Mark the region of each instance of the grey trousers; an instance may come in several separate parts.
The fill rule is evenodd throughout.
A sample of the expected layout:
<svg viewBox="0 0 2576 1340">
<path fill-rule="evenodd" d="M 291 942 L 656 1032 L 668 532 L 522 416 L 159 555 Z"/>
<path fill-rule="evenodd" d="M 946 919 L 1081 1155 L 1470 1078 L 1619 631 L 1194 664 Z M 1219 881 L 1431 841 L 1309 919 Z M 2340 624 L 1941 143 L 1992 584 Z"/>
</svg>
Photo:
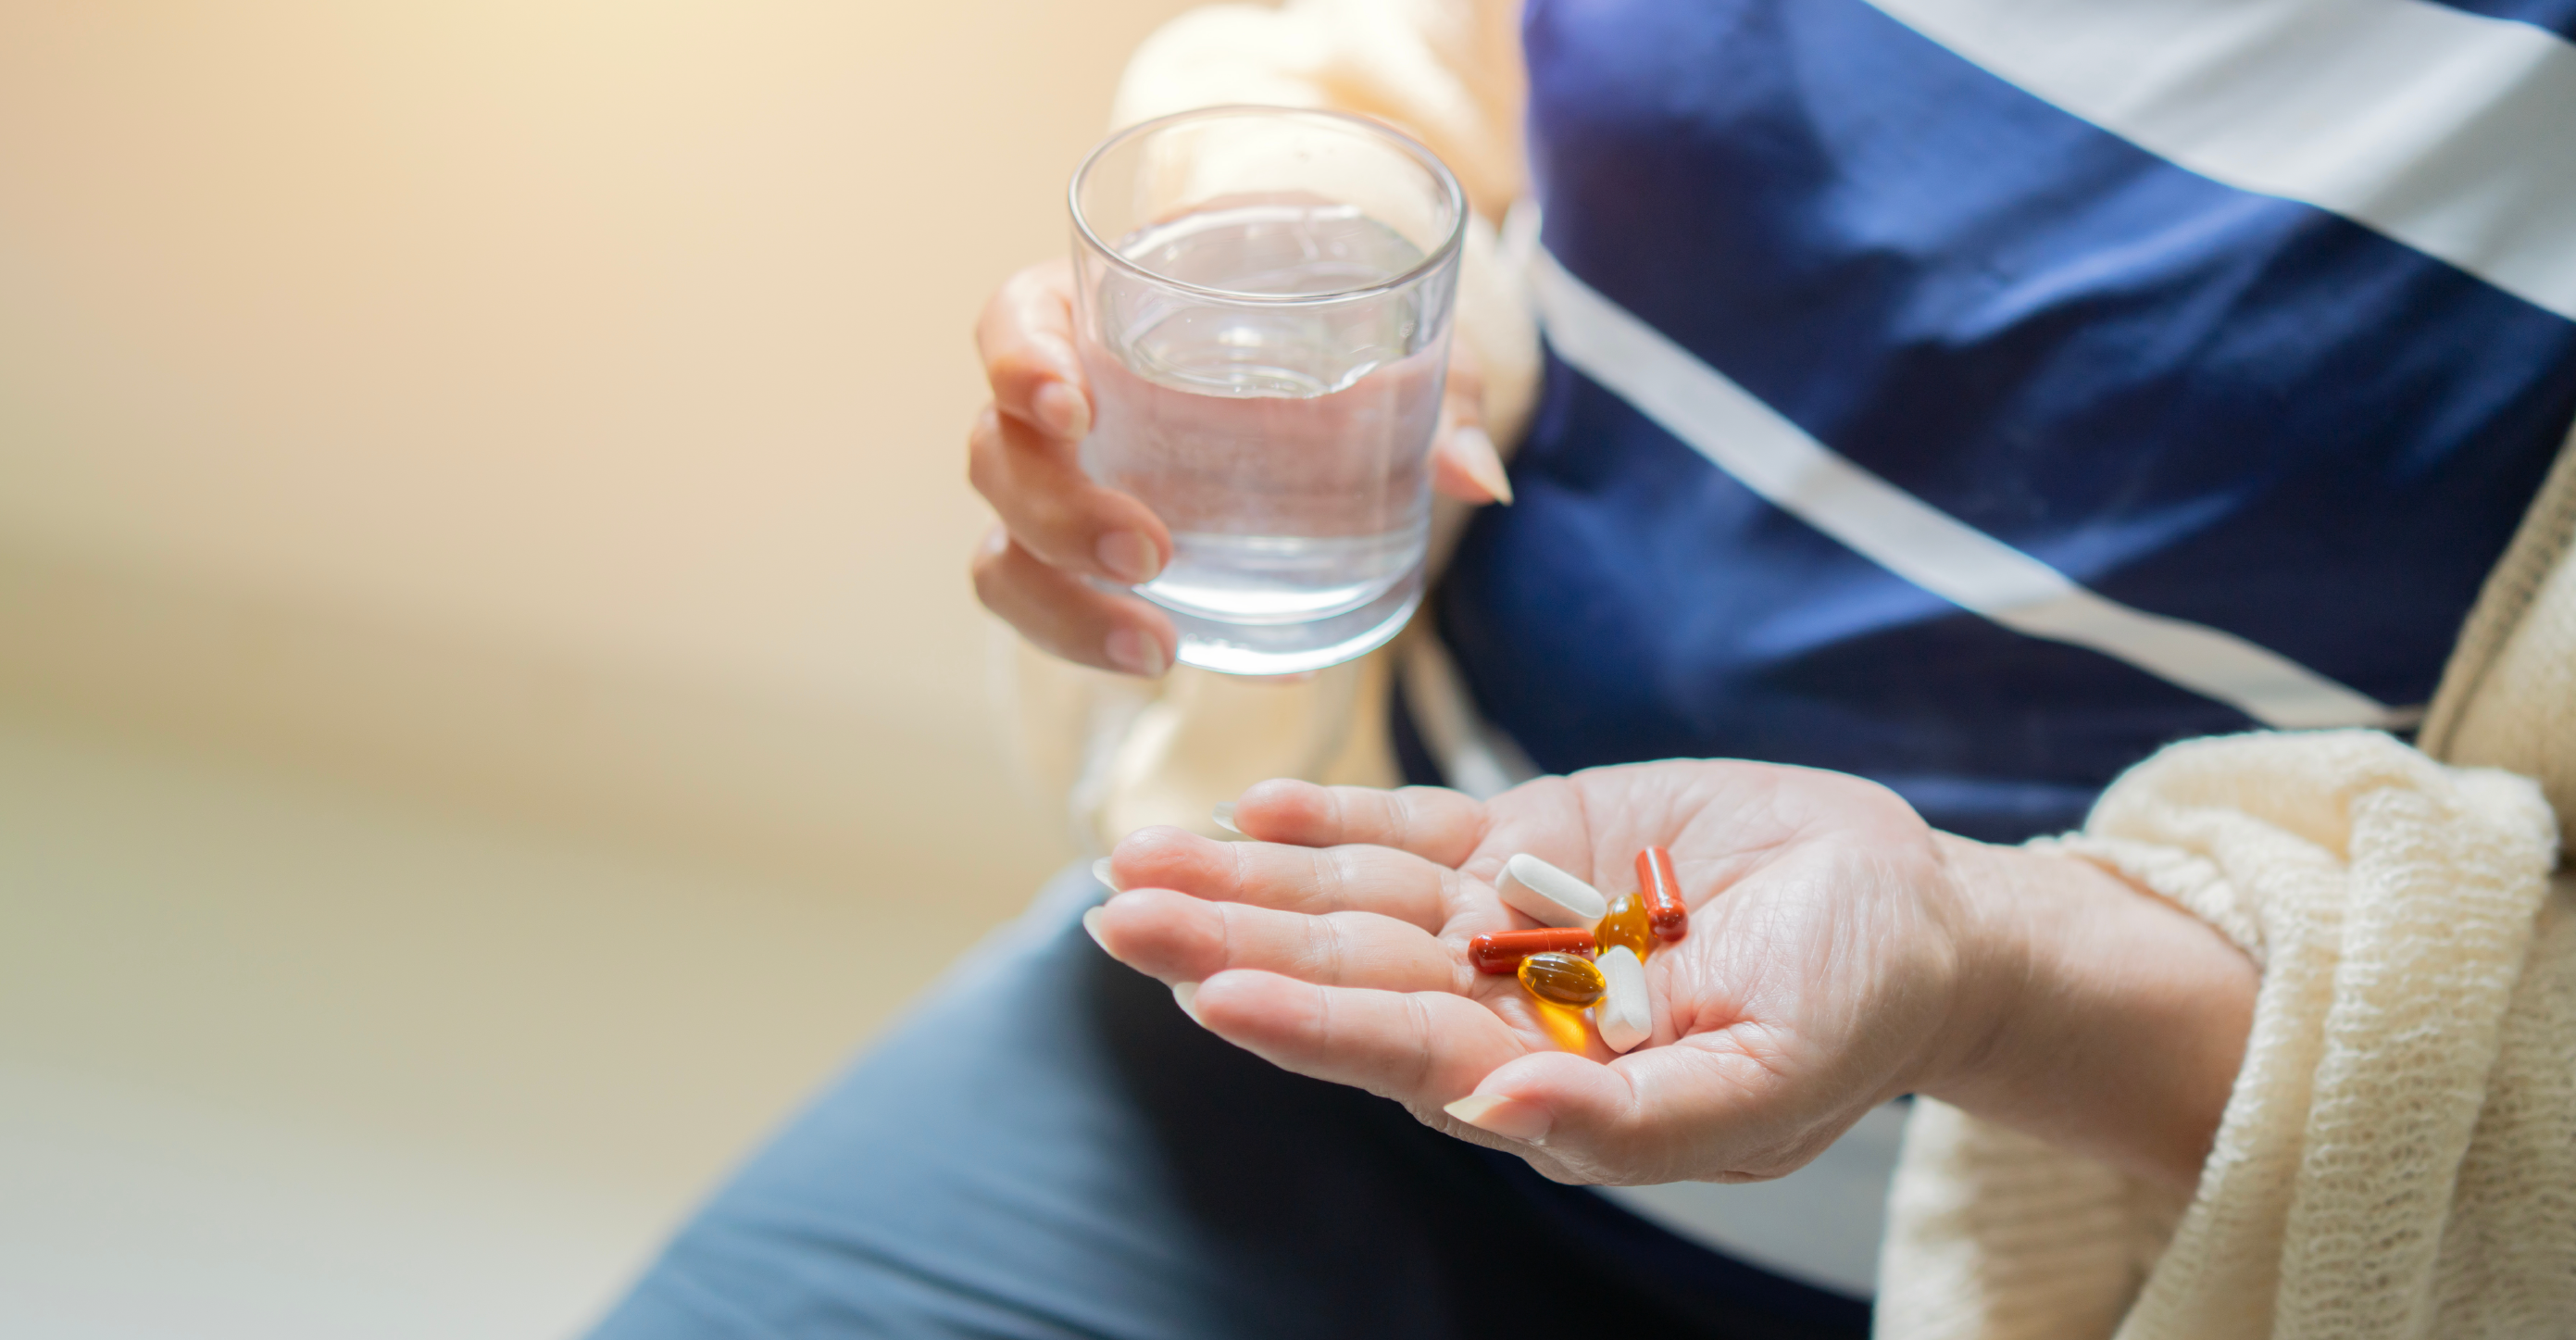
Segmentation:
<svg viewBox="0 0 2576 1340">
<path fill-rule="evenodd" d="M 1584 1190 L 1549 1183 L 1518 1160 L 1441 1136 L 1379 1097 L 1285 1073 L 1192 1025 L 1163 986 L 1108 959 L 1078 927 L 1079 912 L 1105 894 L 1083 871 L 1054 879 L 1027 915 L 975 951 L 898 1026 L 711 1197 L 594 1333 L 597 1340 L 884 1336 L 1054 1338 L 1434 1337 L 1496 1334 L 1860 1338 L 1868 1329 L 1867 1305 L 1762 1272 L 1672 1235 Z"/>
</svg>

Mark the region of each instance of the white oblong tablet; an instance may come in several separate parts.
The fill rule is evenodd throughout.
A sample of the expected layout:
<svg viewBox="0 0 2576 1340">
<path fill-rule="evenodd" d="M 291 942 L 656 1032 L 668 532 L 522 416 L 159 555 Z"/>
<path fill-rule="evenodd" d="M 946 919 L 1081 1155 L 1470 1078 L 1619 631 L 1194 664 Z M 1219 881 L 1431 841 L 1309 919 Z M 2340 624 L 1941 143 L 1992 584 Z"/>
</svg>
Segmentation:
<svg viewBox="0 0 2576 1340">
<path fill-rule="evenodd" d="M 1588 883 L 1534 856 L 1524 853 L 1509 858 L 1495 888 L 1504 903 L 1550 927 L 1591 929 L 1608 911 L 1607 899 Z"/>
<path fill-rule="evenodd" d="M 1615 1052 L 1624 1053 L 1650 1038 L 1653 1030 L 1648 992 L 1642 964 L 1631 949 L 1622 944 L 1603 953 L 1595 960 L 1606 981 L 1606 991 L 1593 1008 L 1595 1023 L 1605 1043 Z"/>
</svg>

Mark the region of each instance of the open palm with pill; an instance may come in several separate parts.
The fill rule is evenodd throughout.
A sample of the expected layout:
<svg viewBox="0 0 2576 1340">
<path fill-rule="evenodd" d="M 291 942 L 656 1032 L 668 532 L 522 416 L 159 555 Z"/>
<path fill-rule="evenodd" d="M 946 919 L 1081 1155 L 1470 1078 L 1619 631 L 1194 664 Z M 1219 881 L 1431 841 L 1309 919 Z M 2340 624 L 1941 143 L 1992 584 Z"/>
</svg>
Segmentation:
<svg viewBox="0 0 2576 1340">
<path fill-rule="evenodd" d="M 1119 960 L 1165 981 L 1205 1028 L 1292 1071 L 1373 1091 L 1460 1138 L 1515 1152 L 1557 1180 L 1603 1184 L 1766 1179 L 1803 1166 L 1871 1108 L 1902 1093 L 1920 1092 L 2181 1189 L 2196 1180 L 2243 1053 L 2257 978 L 2249 959 L 2203 922 L 2094 865 L 2030 849 L 1989 846 L 1933 831 L 1892 791 L 1840 773 L 1741 762 L 1669 760 L 1542 778 L 1485 802 L 1435 787 L 1387 791 L 1272 781 L 1246 791 L 1232 813 L 1247 842 L 1219 842 L 1163 827 L 1131 835 L 1110 858 L 1119 894 L 1085 917 L 1086 928 Z M 1617 897 L 1633 889 L 1639 851 L 1668 848 L 1689 910 L 1687 933 L 1645 960 L 1652 1034 L 1620 1055 L 1593 1033 L 1552 1031 L 1514 976 L 1478 973 L 1467 952 L 1473 936 L 1535 926 L 1496 892 L 1511 858 L 1529 853 Z"/>
<path fill-rule="evenodd" d="M 1249 842 L 1216 842 L 1164 827 L 1130 836 L 1111 858 L 1121 893 L 1087 919 L 1095 936 L 1122 961 L 1173 984 L 1203 1026 L 1285 1068 L 1398 1099 L 1425 1121 L 1477 1142 L 1513 1150 L 1560 1180 L 1627 1183 L 1776 1176 L 1804 1163 L 1878 1102 L 1923 1086 L 1955 1032 L 1964 905 L 1953 897 L 1940 839 L 1892 792 L 1840 774 L 1745 763 L 1675 762 L 1607 768 L 1535 781 L 1484 803 L 1434 787 L 1384 791 L 1272 781 L 1244 793 L 1232 817 Z M 1526 852 L 1589 881 L 1612 899 L 1634 888 L 1639 850 L 1669 848 L 1691 913 L 1687 934 L 1646 959 L 1652 1036 L 1617 1056 L 1591 1031 L 1573 1053 L 1512 976 L 1477 973 L 1466 953 L 1471 936 L 1538 924 L 1506 906 L 1495 890 L 1508 859 Z"/>
</svg>

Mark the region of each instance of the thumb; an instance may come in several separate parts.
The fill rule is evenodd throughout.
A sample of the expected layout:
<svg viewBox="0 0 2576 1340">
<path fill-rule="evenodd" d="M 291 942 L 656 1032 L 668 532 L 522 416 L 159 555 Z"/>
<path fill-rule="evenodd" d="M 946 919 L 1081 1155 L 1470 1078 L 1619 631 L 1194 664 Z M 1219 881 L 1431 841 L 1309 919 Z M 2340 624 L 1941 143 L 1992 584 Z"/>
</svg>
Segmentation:
<svg viewBox="0 0 2576 1340">
<path fill-rule="evenodd" d="M 1479 1082 L 1473 1095 L 1448 1105 L 1449 1115 L 1483 1131 L 1537 1146 L 1584 1181 L 1611 1184 L 1646 1184 L 1684 1180 L 1739 1181 L 1777 1176 L 1795 1169 L 1830 1142 L 1838 1129 L 1814 1138 L 1806 1123 L 1784 1120 L 1780 1076 L 1737 1048 L 1708 1046 L 1714 1037 L 1639 1050 L 1606 1065 L 1566 1052 L 1536 1052 L 1499 1066 Z"/>
<path fill-rule="evenodd" d="M 1512 489 L 1498 451 L 1487 433 L 1480 426 L 1452 426 L 1437 439 L 1433 450 L 1433 486 L 1443 495 L 1476 505 L 1497 502 L 1508 505 L 1513 501 Z"/>
<path fill-rule="evenodd" d="M 1454 342 L 1432 455 L 1433 485 L 1442 494 L 1472 504 L 1498 502 L 1508 505 L 1513 501 L 1512 489 L 1500 455 L 1484 426 L 1482 366 L 1465 340 Z"/>
</svg>

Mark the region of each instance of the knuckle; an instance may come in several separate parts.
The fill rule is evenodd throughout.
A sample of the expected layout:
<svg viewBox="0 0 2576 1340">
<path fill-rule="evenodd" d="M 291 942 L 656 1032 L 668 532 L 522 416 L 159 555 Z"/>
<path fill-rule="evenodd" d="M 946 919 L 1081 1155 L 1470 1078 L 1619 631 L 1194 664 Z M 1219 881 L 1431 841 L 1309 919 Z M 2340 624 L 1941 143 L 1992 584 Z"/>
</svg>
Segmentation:
<svg viewBox="0 0 2576 1340">
<path fill-rule="evenodd" d="M 1352 831 L 1347 809 L 1350 802 L 1347 788 L 1336 787 L 1325 789 L 1325 835 L 1335 842 L 1345 840 Z"/>
<path fill-rule="evenodd" d="M 1010 543 L 997 534 L 992 541 L 979 545 L 969 562 L 969 576 L 979 602 L 995 613 L 1009 617 L 1006 606 L 1015 583 Z"/>
<path fill-rule="evenodd" d="M 998 452 L 987 438 L 979 437 L 970 438 L 967 459 L 967 481 L 976 492 L 989 500 L 998 501 L 1004 489 L 1006 468 Z"/>
<path fill-rule="evenodd" d="M 1003 572 L 1003 559 L 999 554 L 979 553 L 969 563 L 969 575 L 979 602 L 996 613 L 1000 612 L 999 600 L 1006 582 Z"/>
<path fill-rule="evenodd" d="M 1011 345 L 987 357 L 986 370 L 988 380 L 997 391 L 1005 389 L 1025 390 L 1054 371 L 1024 345 Z"/>
<path fill-rule="evenodd" d="M 967 480 L 977 493 L 998 504 L 1014 493 L 1013 465 L 1006 435 L 995 416 L 988 415 L 979 419 L 967 442 Z"/>
<path fill-rule="evenodd" d="M 1441 865 L 1438 876 L 1440 888 L 1439 897 L 1441 906 L 1445 914 L 1454 915 L 1457 910 L 1468 905 L 1472 896 L 1467 886 L 1465 876 L 1453 868 Z"/>
<path fill-rule="evenodd" d="M 970 455 L 992 451 L 1001 444 L 1002 428 L 997 407 L 989 400 L 979 410 L 967 430 L 966 441 Z"/>
<path fill-rule="evenodd" d="M 1349 896 L 1354 881 L 1347 866 L 1348 856 L 1337 848 L 1323 852 L 1317 864 L 1317 899 L 1327 907 L 1353 906 Z"/>
<path fill-rule="evenodd" d="M 1341 984 L 1351 981 L 1352 947 L 1350 941 L 1351 928 L 1343 917 L 1330 916 L 1320 919 L 1312 932 L 1311 952 L 1321 981 Z"/>
<path fill-rule="evenodd" d="M 998 296 L 1013 299 L 1024 299 L 1044 289 L 1051 267 L 1050 262 L 1037 262 L 1019 269 L 1006 277 L 1000 288 Z"/>
<path fill-rule="evenodd" d="M 1254 844 L 1244 843 L 1225 843 L 1220 846 L 1229 869 L 1225 872 L 1225 886 L 1237 891 L 1248 890 L 1257 887 L 1260 872 L 1252 865 L 1250 847 Z"/>
<path fill-rule="evenodd" d="M 980 359 L 989 357 L 992 338 L 996 327 L 1004 321 L 1009 294 L 1007 281 L 989 294 L 977 313 L 971 332 L 971 338 Z"/>
<path fill-rule="evenodd" d="M 1213 965 L 1211 973 L 1235 967 L 1236 918 L 1241 914 L 1239 905 L 1228 903 L 1217 904 L 1219 911 L 1215 926 L 1215 939 L 1211 961 Z"/>
<path fill-rule="evenodd" d="M 1429 1081 L 1434 1073 L 1436 1031 L 1423 1000 L 1418 994 L 1409 993 L 1403 997 L 1414 1044 L 1409 1050 L 1411 1054 L 1411 1074 L 1405 1088 L 1418 1093 Z"/>
<path fill-rule="evenodd" d="M 998 507 L 1008 500 L 1004 467 L 986 452 L 970 452 L 967 468 L 967 479 L 973 491 Z"/>
</svg>

